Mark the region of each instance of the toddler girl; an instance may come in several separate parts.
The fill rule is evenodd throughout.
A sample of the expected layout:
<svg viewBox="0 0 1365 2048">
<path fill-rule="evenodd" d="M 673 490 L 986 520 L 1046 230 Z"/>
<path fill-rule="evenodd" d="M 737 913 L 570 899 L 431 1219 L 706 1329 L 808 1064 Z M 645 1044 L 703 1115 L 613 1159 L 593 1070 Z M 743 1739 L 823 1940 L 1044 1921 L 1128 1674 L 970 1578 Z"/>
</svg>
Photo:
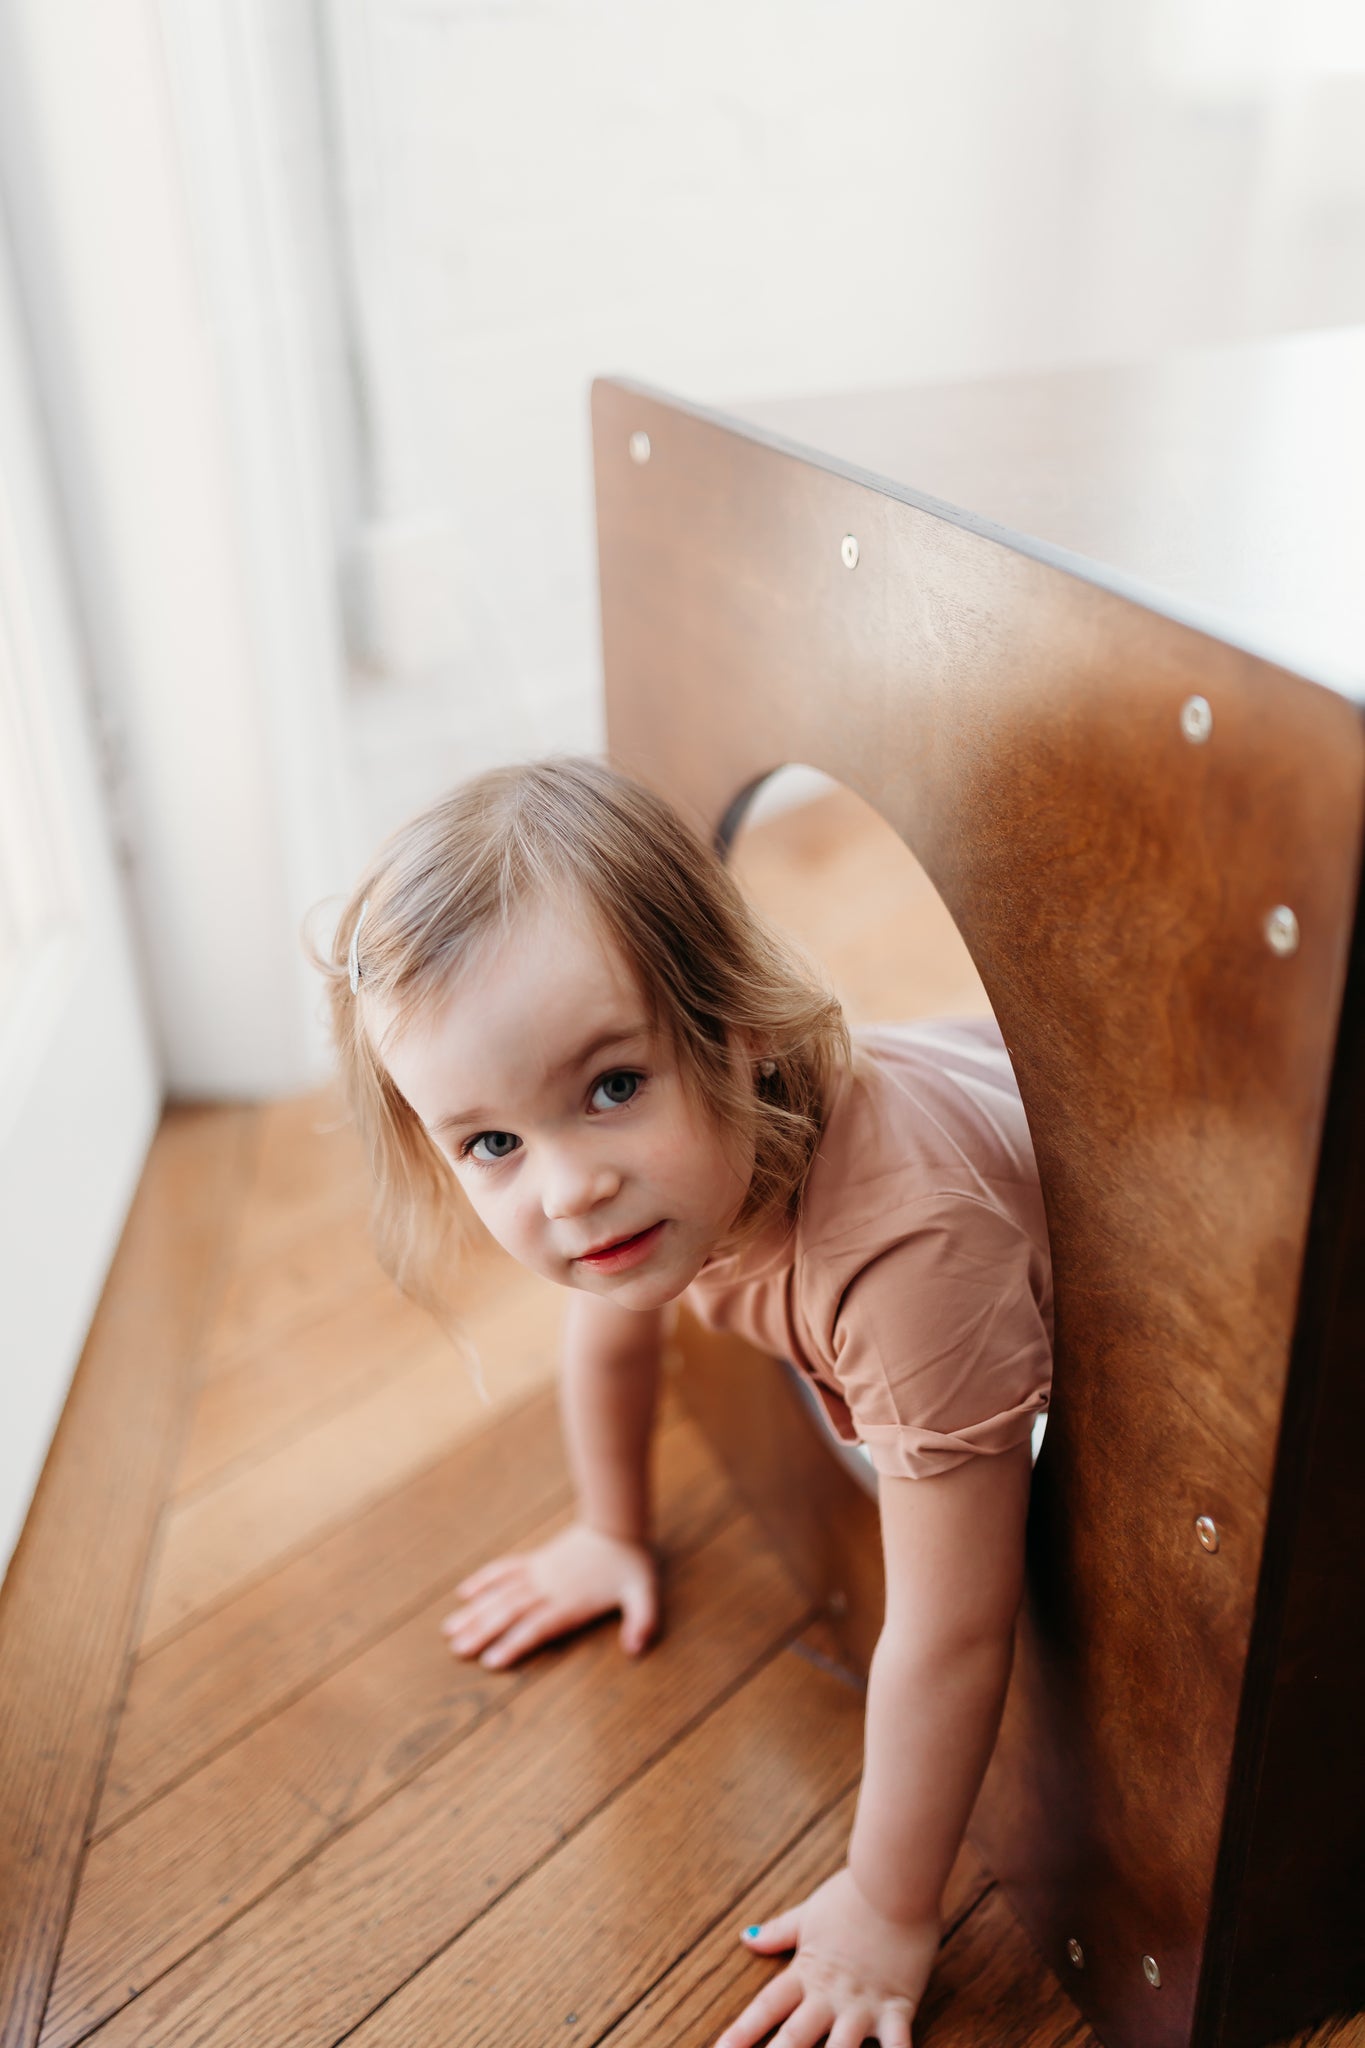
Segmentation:
<svg viewBox="0 0 1365 2048">
<path fill-rule="evenodd" d="M 444 1629 L 453 1652 L 499 1668 L 595 1616 L 620 1610 L 624 1648 L 642 1651 L 659 1623 L 658 1572 L 649 1540 L 648 1451 L 665 1314 L 681 1298 L 710 1326 L 739 1332 L 807 1374 L 837 1435 L 866 1445 L 879 1479 L 887 1610 L 869 1676 L 863 1781 L 845 1865 L 804 1900 L 742 1936 L 754 1951 L 796 1953 L 716 2045 L 749 2048 L 776 2026 L 779 2048 L 855 2048 L 867 2038 L 903 2048 L 940 1940 L 939 1900 L 992 1747 L 1006 1687 L 1021 1580 L 1031 1424 L 1049 1397 L 1051 1293 L 1045 1224 L 1028 1130 L 1005 1050 L 993 1023 L 882 1028 L 850 1042 L 836 1002 L 763 928 L 718 860 L 658 798 L 595 761 L 561 760 L 490 772 L 426 810 L 387 842 L 344 908 L 329 969 L 335 1034 L 350 1100 L 381 1181 L 377 1248 L 401 1286 L 436 1309 L 462 1198 L 516 1260 L 570 1289 L 562 1358 L 563 1425 L 579 1502 L 575 1523 L 537 1551 L 496 1560 L 467 1580 Z"/>
</svg>

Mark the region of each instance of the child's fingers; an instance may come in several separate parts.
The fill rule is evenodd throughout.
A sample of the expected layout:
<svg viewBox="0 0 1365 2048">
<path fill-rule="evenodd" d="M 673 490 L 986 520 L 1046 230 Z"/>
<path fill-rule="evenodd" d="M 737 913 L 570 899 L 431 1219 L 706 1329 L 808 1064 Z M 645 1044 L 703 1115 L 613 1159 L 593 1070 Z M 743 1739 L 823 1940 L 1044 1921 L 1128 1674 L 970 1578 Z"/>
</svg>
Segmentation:
<svg viewBox="0 0 1365 2048">
<path fill-rule="evenodd" d="M 807 1998 L 773 2038 L 770 2048 L 816 2048 L 817 2043 L 825 2041 L 833 2016 L 829 2006 Z"/>
<path fill-rule="evenodd" d="M 481 1661 L 489 1668 L 501 1669 L 514 1662 L 523 1655 L 563 1632 L 566 1625 L 562 1617 L 547 1605 L 533 1611 L 521 1619 L 484 1653 Z"/>
<path fill-rule="evenodd" d="M 529 1608 L 541 1603 L 527 1588 L 517 1591 L 485 1595 L 459 1615 L 445 1632 L 449 1648 L 463 1656 L 476 1655 L 518 1621 Z"/>
<path fill-rule="evenodd" d="M 652 1583 L 631 1587 L 622 1599 L 622 1622 L 620 1640 L 624 1650 L 633 1656 L 643 1650 L 656 1633 L 659 1619 L 659 1602 L 656 1588 Z"/>
<path fill-rule="evenodd" d="M 510 1572 L 469 1595 L 463 1605 L 451 1611 L 440 1623 L 442 1630 L 448 1634 L 463 1627 L 468 1621 L 493 1607 L 504 1605 L 510 1599 L 521 1598 L 525 1601 L 540 1596 L 525 1572 Z"/>
<path fill-rule="evenodd" d="M 911 2048 L 911 2020 L 903 2010 L 889 2008 L 880 2021 L 877 2037 L 882 2044 L 882 2048 Z"/>
<path fill-rule="evenodd" d="M 861 2048 L 865 2040 L 882 2038 L 878 2035 L 870 2008 L 863 2008 L 842 2013 L 828 2031 L 827 2048 Z"/>
<path fill-rule="evenodd" d="M 796 2011 L 803 2001 L 803 1986 L 794 1968 L 789 1966 L 757 1995 L 740 2016 L 717 2040 L 714 2048 L 753 2048 L 773 2027 Z"/>
<path fill-rule="evenodd" d="M 765 1954 L 796 1948 L 799 1934 L 800 1908 L 794 1908 L 765 1922 L 744 1929 L 742 1937 L 754 1952 Z"/>
<path fill-rule="evenodd" d="M 510 1577 L 517 1576 L 525 1570 L 525 1558 L 517 1554 L 510 1554 L 492 1561 L 456 1585 L 455 1592 L 462 1598 L 468 1598 L 489 1589 Z"/>
</svg>

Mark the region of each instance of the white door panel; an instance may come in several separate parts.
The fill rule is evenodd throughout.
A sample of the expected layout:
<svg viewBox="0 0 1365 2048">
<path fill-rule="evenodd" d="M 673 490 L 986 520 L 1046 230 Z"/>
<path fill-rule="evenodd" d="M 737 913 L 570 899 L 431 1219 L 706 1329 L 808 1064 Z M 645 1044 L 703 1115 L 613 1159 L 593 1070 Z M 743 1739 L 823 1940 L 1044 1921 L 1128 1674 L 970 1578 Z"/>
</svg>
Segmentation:
<svg viewBox="0 0 1365 2048">
<path fill-rule="evenodd" d="M 35 419 L 7 249 L 0 239 L 0 1571 L 10 1561 L 157 1119 L 161 1089 L 134 962 L 83 694 L 79 645 Z"/>
</svg>

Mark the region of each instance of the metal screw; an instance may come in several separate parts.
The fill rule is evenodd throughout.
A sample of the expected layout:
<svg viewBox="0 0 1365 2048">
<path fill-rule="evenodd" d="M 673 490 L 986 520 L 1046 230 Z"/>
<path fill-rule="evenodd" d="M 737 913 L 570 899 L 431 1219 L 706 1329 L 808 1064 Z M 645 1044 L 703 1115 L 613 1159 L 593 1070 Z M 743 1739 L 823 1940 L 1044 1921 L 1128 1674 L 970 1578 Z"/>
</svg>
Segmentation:
<svg viewBox="0 0 1365 2048">
<path fill-rule="evenodd" d="M 1193 744 L 1203 744 L 1210 737 L 1213 722 L 1211 707 L 1204 697 L 1195 694 L 1185 702 L 1180 713 L 1180 727 L 1186 739 Z"/>
<path fill-rule="evenodd" d="M 1271 910 L 1265 921 L 1265 936 L 1272 950 L 1281 957 L 1288 957 L 1297 951 L 1300 937 L 1298 921 L 1292 909 L 1283 904 Z"/>
<path fill-rule="evenodd" d="M 851 534 L 846 534 L 841 543 L 841 558 L 845 567 L 852 570 L 858 565 L 860 552 L 858 540 Z"/>
<path fill-rule="evenodd" d="M 1067 1954 L 1071 1963 L 1078 1969 L 1084 1969 L 1084 1954 L 1081 1944 L 1076 1938 L 1072 1937 L 1067 1940 Z"/>
<path fill-rule="evenodd" d="M 1201 1516 L 1196 1519 L 1194 1526 L 1200 1543 L 1207 1552 L 1218 1552 L 1220 1545 L 1220 1538 L 1218 1530 L 1214 1522 L 1209 1516 Z"/>
<path fill-rule="evenodd" d="M 1154 1988 L 1159 1988 L 1161 1984 L 1161 1975 L 1159 1967 L 1155 1959 L 1149 1955 L 1144 1955 L 1142 1959 L 1142 1966 L 1144 1974 L 1149 1984 Z"/>
<path fill-rule="evenodd" d="M 642 430 L 635 430 L 629 437 L 629 451 L 631 459 L 641 466 L 649 461 L 651 453 L 651 443 L 648 433 Z"/>
</svg>

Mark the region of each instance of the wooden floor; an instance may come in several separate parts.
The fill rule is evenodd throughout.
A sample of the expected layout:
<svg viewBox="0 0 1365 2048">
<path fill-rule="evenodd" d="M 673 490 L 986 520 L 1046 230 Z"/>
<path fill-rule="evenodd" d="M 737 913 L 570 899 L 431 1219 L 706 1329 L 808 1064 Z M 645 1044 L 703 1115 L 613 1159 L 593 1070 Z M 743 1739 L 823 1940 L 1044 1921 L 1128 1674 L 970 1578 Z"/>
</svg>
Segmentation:
<svg viewBox="0 0 1365 2048">
<path fill-rule="evenodd" d="M 704 2048 L 774 1970 L 741 1950 L 737 1929 L 792 1902 L 841 1860 L 860 1766 L 861 1698 L 821 1625 L 738 1502 L 670 1389 L 657 1458 L 669 1626 L 656 1650 L 632 1664 L 603 1625 L 503 1676 L 452 1660 L 437 1629 L 458 1580 L 485 1559 L 555 1528 L 570 1506 L 551 1389 L 559 1294 L 488 1252 L 470 1278 L 465 1313 L 488 1379 L 488 1407 L 443 1339 L 390 1289 L 366 1248 L 366 1164 L 326 1096 L 259 1107 L 172 1111 L 157 1144 L 174 1152 L 183 1190 L 212 1175 L 214 1230 L 198 1236 L 203 1309 L 177 1363 L 189 1393 L 107 1727 L 75 1726 L 94 1789 L 71 1874 L 47 1887 L 54 1974 L 38 1940 L 0 2039 L 115 2048 L 543 2047 L 547 2042 Z M 881 851 L 840 800 L 754 832 L 743 854 L 752 884 L 826 954 L 859 1014 L 974 1005 L 972 982 L 922 885 L 905 873 L 898 896 L 876 880 Z M 948 1933 L 916 2035 L 920 2044 L 1055 2044 L 1094 2040 L 967 1852 L 951 1880 Z M 899 987 L 888 968 L 927 919 L 916 988 Z M 156 1264 L 119 1288 L 157 1288 Z M 43 1883 L 41 1845 L 25 1867 Z"/>
</svg>

